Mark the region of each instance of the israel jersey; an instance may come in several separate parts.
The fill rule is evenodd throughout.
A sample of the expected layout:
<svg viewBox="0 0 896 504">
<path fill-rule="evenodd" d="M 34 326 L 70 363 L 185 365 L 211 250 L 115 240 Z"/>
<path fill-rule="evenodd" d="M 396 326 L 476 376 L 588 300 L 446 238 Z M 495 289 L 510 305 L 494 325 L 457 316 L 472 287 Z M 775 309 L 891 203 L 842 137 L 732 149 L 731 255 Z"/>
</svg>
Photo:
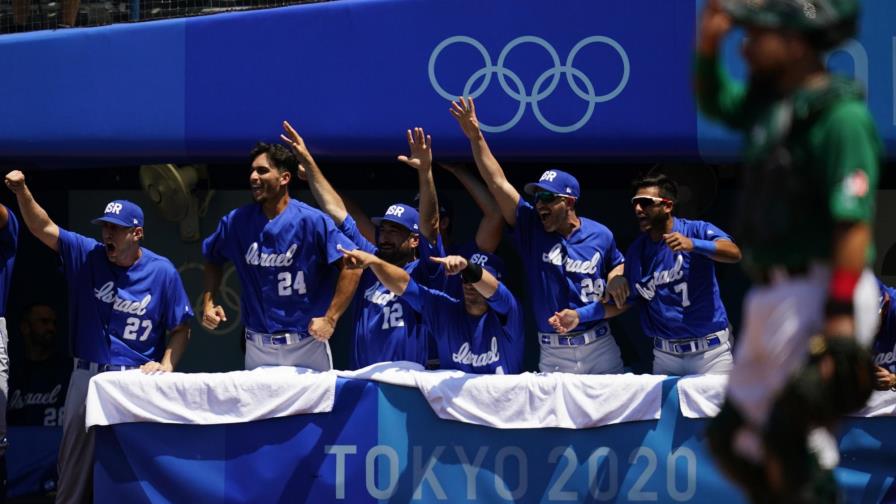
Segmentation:
<svg viewBox="0 0 896 504">
<path fill-rule="evenodd" d="M 130 267 L 118 266 L 108 260 L 104 245 L 99 241 L 59 228 L 59 251 L 68 285 L 70 321 L 73 354 L 77 357 L 102 364 L 138 366 L 149 361 L 161 361 L 166 345 L 165 332 L 187 323 L 194 313 L 177 270 L 169 260 L 145 248 L 141 248 L 142 256 Z"/>
<path fill-rule="evenodd" d="M 537 212 L 530 204 L 520 198 L 517 210 L 517 223 L 510 234 L 519 251 L 529 285 L 538 332 L 555 333 L 548 320 L 556 312 L 566 308 L 577 309 L 598 301 L 604 296 L 607 275 L 615 267 L 624 262 L 624 257 L 617 249 L 612 232 L 605 226 L 595 221 L 579 216 L 580 226 L 567 237 L 545 231 Z M 601 321 L 582 320 L 575 331 L 590 330 Z"/>
<path fill-rule="evenodd" d="M 490 309 L 478 317 L 467 313 L 463 301 L 451 297 L 444 292 L 423 287 L 411 280 L 401 298 L 417 312 L 422 314 L 424 323 L 432 328 L 442 369 L 457 369 L 468 373 L 485 374 L 519 374 L 522 370 L 524 343 L 524 335 L 521 310 L 512 293 L 500 282 L 497 291 L 486 301 Z"/>
<path fill-rule="evenodd" d="M 875 364 L 886 369 L 892 373 L 896 373 L 896 289 L 879 283 L 882 295 L 885 290 L 890 295 L 890 304 L 886 313 L 882 314 L 880 330 L 873 344 L 872 351 Z"/>
<path fill-rule="evenodd" d="M 7 206 L 8 221 L 6 226 L 0 230 L 0 317 L 5 317 L 8 297 L 17 248 L 19 225 L 18 221 L 14 213 Z"/>
<path fill-rule="evenodd" d="M 700 337 L 728 328 L 729 324 L 726 312 L 721 300 L 715 273 L 714 261 L 709 257 L 700 253 L 673 252 L 663 240 L 653 242 L 647 233 L 642 233 L 632 244 L 626 254 L 625 276 L 629 283 L 631 293 L 629 300 L 638 304 L 641 324 L 644 334 L 650 337 L 661 337 L 667 339 L 684 339 Z M 673 232 L 678 232 L 689 238 L 712 241 L 723 239 L 731 241 L 730 236 L 715 226 L 707 222 L 673 218 Z"/>
<path fill-rule="evenodd" d="M 428 355 L 427 340 L 429 336 L 429 329 L 422 321 L 418 313 L 406 302 L 385 288 L 373 272 L 367 269 L 362 275 L 354 301 L 354 338 L 350 360 L 351 369 L 357 369 L 379 362 L 406 360 L 425 365 Z M 434 247 L 421 235 L 418 250 L 418 259 L 409 262 L 402 267 L 413 279 L 422 284 L 443 284 L 445 275 L 442 269 L 430 261 L 430 257 L 443 255 L 441 238 Z M 378 249 L 361 235 L 352 216 L 347 216 L 338 228 L 362 250 L 374 254 Z"/>
<path fill-rule="evenodd" d="M 355 245 L 337 230 L 331 219 L 322 212 L 294 199 L 290 199 L 286 207 L 280 214 L 269 220 L 260 204 L 252 203 L 234 210 L 222 218 L 215 232 L 204 240 L 202 248 L 204 257 L 211 263 L 221 264 L 232 261 L 241 282 L 240 304 L 243 321 L 248 330 L 269 334 L 296 332 L 305 334 L 312 319 L 324 315 L 332 300 L 339 271 L 332 263 L 342 260 L 342 254 L 337 248 L 337 244 L 348 250 L 356 249 Z"/>
</svg>

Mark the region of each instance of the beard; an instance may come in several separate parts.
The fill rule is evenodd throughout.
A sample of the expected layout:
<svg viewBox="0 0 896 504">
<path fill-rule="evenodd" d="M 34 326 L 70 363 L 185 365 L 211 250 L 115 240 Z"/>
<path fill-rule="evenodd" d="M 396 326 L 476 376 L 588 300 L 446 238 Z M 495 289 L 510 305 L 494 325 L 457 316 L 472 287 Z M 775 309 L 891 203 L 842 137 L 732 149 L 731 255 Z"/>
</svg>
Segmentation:
<svg viewBox="0 0 896 504">
<path fill-rule="evenodd" d="M 402 265 L 412 261 L 415 257 L 414 249 L 404 249 L 399 247 L 385 250 L 383 249 L 378 249 L 376 255 L 381 259 L 393 265 Z"/>
</svg>

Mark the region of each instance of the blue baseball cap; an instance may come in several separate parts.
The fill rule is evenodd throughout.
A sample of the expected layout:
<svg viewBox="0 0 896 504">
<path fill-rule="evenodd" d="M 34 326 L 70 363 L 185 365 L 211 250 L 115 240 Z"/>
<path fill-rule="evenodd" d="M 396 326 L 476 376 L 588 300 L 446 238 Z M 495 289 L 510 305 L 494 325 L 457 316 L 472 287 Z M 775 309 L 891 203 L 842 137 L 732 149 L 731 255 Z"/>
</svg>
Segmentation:
<svg viewBox="0 0 896 504">
<path fill-rule="evenodd" d="M 580 187 L 576 178 L 569 173 L 556 169 L 551 169 L 544 172 L 538 182 L 528 183 L 524 188 L 526 193 L 532 195 L 539 191 L 545 191 L 560 195 L 572 197 L 578 199 L 580 194 Z"/>
<path fill-rule="evenodd" d="M 142 209 L 135 203 L 125 200 L 114 200 L 106 205 L 103 216 L 90 221 L 94 224 L 98 224 L 106 222 L 125 227 L 143 227 L 144 223 L 144 217 Z"/>
<path fill-rule="evenodd" d="M 485 252 L 479 251 L 470 255 L 468 259 L 469 263 L 477 264 L 490 273 L 497 279 L 501 279 L 505 271 L 503 260 L 497 255 Z"/>
<path fill-rule="evenodd" d="M 380 226 L 383 221 L 393 222 L 407 229 L 413 233 L 419 233 L 419 216 L 418 212 L 413 206 L 399 203 L 390 206 L 383 217 L 373 218 L 371 220 L 375 225 Z"/>
</svg>

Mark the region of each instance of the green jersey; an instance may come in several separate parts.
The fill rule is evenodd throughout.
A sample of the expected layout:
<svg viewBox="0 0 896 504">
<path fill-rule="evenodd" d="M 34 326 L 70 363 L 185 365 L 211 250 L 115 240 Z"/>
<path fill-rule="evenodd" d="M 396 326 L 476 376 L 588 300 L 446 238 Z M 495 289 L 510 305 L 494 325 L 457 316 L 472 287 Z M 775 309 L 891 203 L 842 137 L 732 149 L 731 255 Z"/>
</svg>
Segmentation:
<svg viewBox="0 0 896 504">
<path fill-rule="evenodd" d="M 809 89 L 801 89 L 788 96 L 773 99 L 751 95 L 743 84 L 734 80 L 721 68 L 718 59 L 698 56 L 696 68 L 698 102 L 703 113 L 745 133 L 744 161 L 746 172 L 744 178 L 740 228 L 735 236 L 744 246 L 748 265 L 761 268 L 776 265 L 802 267 L 813 261 L 830 259 L 834 224 L 838 222 L 871 222 L 873 218 L 875 194 L 879 175 L 879 162 L 882 146 L 858 84 L 833 74 L 824 85 Z M 869 250 L 868 261 L 872 259 L 873 250 Z"/>
</svg>

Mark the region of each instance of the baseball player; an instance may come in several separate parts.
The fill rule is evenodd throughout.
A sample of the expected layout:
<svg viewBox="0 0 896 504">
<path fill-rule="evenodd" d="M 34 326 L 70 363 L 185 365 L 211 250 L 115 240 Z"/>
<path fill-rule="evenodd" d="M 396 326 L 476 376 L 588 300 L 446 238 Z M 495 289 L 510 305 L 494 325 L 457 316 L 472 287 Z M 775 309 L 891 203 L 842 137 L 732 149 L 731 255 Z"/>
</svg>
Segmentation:
<svg viewBox="0 0 896 504">
<path fill-rule="evenodd" d="M 5 183 L 16 195 L 23 220 L 33 235 L 60 255 L 68 285 L 74 363 L 64 406 L 63 435 L 59 451 L 57 503 L 79 503 L 90 497 L 92 484 L 94 432 L 85 430 L 86 398 L 89 381 L 96 373 L 139 368 L 147 373 L 173 371 L 185 349 L 189 336 L 188 322 L 193 313 L 179 274 L 170 261 L 141 246 L 144 235 L 143 213 L 139 206 L 127 200 L 116 200 L 107 204 L 103 214 L 92 222 L 102 225 L 101 242 L 58 227 L 33 197 L 20 170 L 6 174 Z M 166 346 L 164 337 L 166 330 L 170 335 Z"/>
<path fill-rule="evenodd" d="M 0 394 L 3 394 L 0 398 L 0 465 L 3 469 L 0 475 L 0 496 L 5 499 L 7 478 L 5 469 L 6 465 L 5 454 L 8 443 L 6 435 L 6 415 L 9 369 L 8 346 L 8 333 L 5 316 L 6 307 L 17 249 L 18 231 L 18 222 L 14 214 L 4 205 L 0 204 Z"/>
<path fill-rule="evenodd" d="M 857 0 L 800 1 L 792 0 L 710 0 L 702 15 L 697 43 L 696 88 L 699 105 L 706 114 L 745 132 L 744 204 L 738 238 L 744 247 L 745 263 L 757 283 L 747 296 L 737 362 L 730 376 L 725 404 L 709 429 L 710 446 L 725 470 L 758 502 L 815 502 L 836 500 L 836 488 L 831 469 L 838 455 L 807 441 L 807 432 L 830 426 L 841 415 L 862 407 L 874 383 L 873 364 L 866 349 L 879 324 L 877 283 L 866 266 L 872 257 L 871 228 L 881 146 L 864 100 L 861 85 L 825 71 L 824 54 L 855 34 L 859 8 Z M 731 79 L 721 65 L 718 48 L 734 22 L 744 27 L 747 35 L 742 50 L 750 75 L 747 87 Z"/>
<path fill-rule="evenodd" d="M 606 280 L 622 274 L 624 257 L 617 249 L 611 231 L 600 223 L 577 215 L 575 205 L 580 195 L 578 180 L 562 170 L 547 170 L 537 182 L 526 184 L 525 191 L 535 197 L 535 207 L 525 201 L 507 179 L 500 165 L 491 152 L 480 129 L 473 100 L 462 98 L 452 104 L 451 112 L 470 141 L 475 161 L 506 222 L 511 226 L 513 240 L 519 251 L 527 272 L 541 348 L 539 367 L 542 372 L 556 371 L 585 374 L 618 373 L 622 371 L 621 355 L 606 320 L 595 308 L 605 292 Z M 568 332 L 558 333 L 548 320 L 566 308 L 578 311 L 579 323 Z"/>
<path fill-rule="evenodd" d="M 625 254 L 625 274 L 612 280 L 606 289 L 616 308 L 605 316 L 620 314 L 633 305 L 638 304 L 642 330 L 654 343 L 653 374 L 683 375 L 696 374 L 725 374 L 733 367 L 728 317 L 721 300 L 713 262 L 735 263 L 741 259 L 741 253 L 728 234 L 710 223 L 677 218 L 672 216 L 678 193 L 676 183 L 665 175 L 643 177 L 634 184 L 636 193 L 631 202 L 642 234 L 634 241 Z M 577 312 L 566 309 L 550 320 L 559 333 L 577 324 Z"/>
<path fill-rule="evenodd" d="M 875 367 L 875 389 L 880 390 L 891 390 L 896 392 L 896 301 L 896 289 L 886 285 L 879 281 L 880 297 L 880 329 L 874 340 L 872 350 Z"/>
<path fill-rule="evenodd" d="M 358 272 L 344 269 L 338 246 L 356 248 L 322 212 L 290 197 L 288 187 L 297 165 L 295 157 L 284 147 L 259 142 L 250 153 L 251 169 L 249 181 L 253 202 L 234 210 L 222 217 L 215 232 L 204 240 L 202 248 L 206 261 L 206 289 L 204 295 L 203 327 L 214 330 L 226 317 L 223 307 L 215 303 L 214 296 L 221 284 L 223 263 L 232 261 L 241 282 L 241 311 L 245 328 L 246 347 L 245 368 L 249 370 L 265 365 L 299 366 L 319 371 L 332 369 L 332 357 L 328 341 L 338 320 L 347 308 L 359 280 Z"/>
<path fill-rule="evenodd" d="M 375 226 L 375 245 L 363 234 L 355 220 L 347 211 L 344 201 L 326 179 L 300 136 L 293 127 L 284 121 L 285 134 L 281 137 L 296 153 L 317 203 L 332 219 L 343 233 L 356 243 L 360 250 L 376 255 L 385 261 L 405 269 L 419 284 L 436 288 L 444 287 L 444 273 L 428 258 L 443 255 L 441 240 L 438 235 L 438 205 L 431 170 L 431 140 L 421 128 L 406 132 L 411 156 L 399 156 L 398 160 L 417 170 L 420 184 L 420 213 L 410 205 L 397 203 L 388 207 L 383 217 L 372 219 L 371 227 Z M 429 330 L 409 304 L 388 290 L 372 272 L 366 271 L 362 274 L 355 302 L 354 340 L 349 364 L 354 370 L 379 362 L 405 360 L 425 365 L 428 353 L 427 342 Z"/>
<path fill-rule="evenodd" d="M 476 254 L 469 261 L 461 256 L 433 257 L 429 260 L 443 265 L 448 275 L 459 275 L 463 281 L 463 300 L 455 299 L 444 292 L 423 287 L 413 280 L 406 270 L 387 262 L 372 254 L 360 250 L 344 252 L 349 264 L 362 268 L 370 268 L 382 284 L 393 294 L 399 296 L 421 315 L 425 324 L 438 329 L 434 334 L 438 344 L 440 360 L 444 369 L 454 369 L 477 374 L 516 374 L 522 371 L 523 335 L 522 318 L 518 303 L 512 294 L 499 280 L 500 273 L 495 267 L 497 263 L 492 255 Z"/>
</svg>

